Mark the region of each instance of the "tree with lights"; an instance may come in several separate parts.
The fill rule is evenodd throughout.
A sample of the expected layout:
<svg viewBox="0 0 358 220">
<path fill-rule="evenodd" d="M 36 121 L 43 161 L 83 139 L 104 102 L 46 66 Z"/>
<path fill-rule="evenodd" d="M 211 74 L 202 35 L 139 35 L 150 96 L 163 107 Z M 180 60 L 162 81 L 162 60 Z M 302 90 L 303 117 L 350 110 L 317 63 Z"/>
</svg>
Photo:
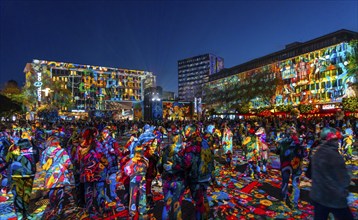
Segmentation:
<svg viewBox="0 0 358 220">
<path fill-rule="evenodd" d="M 27 106 L 28 110 L 37 112 L 37 114 L 43 116 L 45 118 L 49 115 L 57 115 L 59 109 L 67 109 L 72 107 L 72 96 L 71 92 L 67 89 L 67 85 L 64 81 L 56 80 L 51 77 L 51 73 L 46 65 L 42 65 L 38 63 L 33 63 L 30 70 L 26 74 L 26 83 L 23 89 L 23 94 L 24 98 L 23 103 Z"/>
</svg>

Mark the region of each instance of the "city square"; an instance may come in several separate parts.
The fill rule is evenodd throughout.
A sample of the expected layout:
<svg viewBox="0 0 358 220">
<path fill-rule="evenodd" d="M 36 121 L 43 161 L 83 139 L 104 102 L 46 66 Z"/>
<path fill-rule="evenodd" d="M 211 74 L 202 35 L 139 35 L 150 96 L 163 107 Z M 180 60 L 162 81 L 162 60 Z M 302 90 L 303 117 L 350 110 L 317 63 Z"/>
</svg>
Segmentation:
<svg viewBox="0 0 358 220">
<path fill-rule="evenodd" d="M 35 219 L 107 219 L 297 219 L 358 219 L 358 19 L 358 6 L 356 1 L 312 1 L 309 8 L 304 1 L 281 2 L 272 1 L 129 1 L 15 1 L 3 0 L 0 7 L 0 220 Z M 333 10 L 337 12 L 334 18 L 317 19 Z"/>
</svg>

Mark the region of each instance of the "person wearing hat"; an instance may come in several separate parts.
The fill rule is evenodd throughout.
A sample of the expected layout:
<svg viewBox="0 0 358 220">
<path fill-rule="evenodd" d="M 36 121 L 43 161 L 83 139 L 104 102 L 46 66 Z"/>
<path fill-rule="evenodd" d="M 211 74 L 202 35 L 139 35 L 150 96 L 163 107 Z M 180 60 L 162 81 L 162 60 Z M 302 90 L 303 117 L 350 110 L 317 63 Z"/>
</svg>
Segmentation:
<svg viewBox="0 0 358 220">
<path fill-rule="evenodd" d="M 353 216 L 349 208 L 347 201 L 348 191 L 348 187 L 350 184 L 350 177 L 343 158 L 338 151 L 338 142 L 342 135 L 336 129 L 328 127 L 323 129 L 321 133 L 321 137 L 322 143 L 318 146 L 316 151 L 312 158 L 312 187 L 310 193 L 310 197 L 313 202 L 314 208 L 314 220 L 327 220 L 329 213 L 332 213 L 336 219 L 353 220 Z"/>
<path fill-rule="evenodd" d="M 298 202 L 300 194 L 299 183 L 300 185 L 300 176 L 302 173 L 302 163 L 304 155 L 304 149 L 300 141 L 295 127 L 292 126 L 287 129 L 287 133 L 286 137 L 279 141 L 277 152 L 279 153 L 280 157 L 280 166 L 282 178 L 281 191 L 281 198 L 286 204 L 290 208 L 298 209 Z M 292 180 L 293 191 L 291 195 L 291 200 L 288 196 L 288 188 L 290 177 Z"/>
<path fill-rule="evenodd" d="M 63 217 L 64 206 L 69 203 L 68 199 L 71 195 L 66 195 L 68 190 L 64 189 L 69 186 L 74 184 L 74 177 L 72 172 L 73 166 L 71 162 L 70 158 L 66 150 L 61 147 L 59 137 L 52 136 L 47 139 L 45 149 L 42 156 L 40 163 L 41 167 L 45 171 L 44 186 L 49 189 L 48 196 L 50 202 L 46 208 L 43 215 L 43 219 L 57 219 L 62 216 Z"/>
<path fill-rule="evenodd" d="M 162 220 L 177 219 L 181 219 L 182 213 L 181 207 L 184 195 L 185 185 L 185 174 L 184 169 L 179 165 L 180 161 L 178 153 L 183 147 L 182 137 L 180 132 L 177 130 L 173 132 L 173 144 L 167 146 L 163 149 L 163 153 L 159 160 L 158 165 L 158 169 L 161 175 L 163 181 L 163 185 L 164 205 L 162 213 Z M 172 209 L 172 215 L 169 215 Z"/>
<path fill-rule="evenodd" d="M 259 159 L 257 168 L 257 172 L 260 173 L 261 171 L 261 164 L 262 166 L 262 171 L 263 173 L 267 173 L 267 169 L 266 165 L 267 165 L 269 151 L 268 147 L 268 143 L 266 141 L 267 138 L 265 129 L 262 127 L 260 127 L 255 133 L 255 134 L 257 137 L 257 139 L 256 139 L 259 149 Z"/>
<path fill-rule="evenodd" d="M 10 167 L 10 171 L 12 186 L 12 192 L 14 196 L 14 203 L 15 209 L 18 219 L 25 219 L 30 217 L 29 208 L 30 198 L 32 190 L 33 184 L 34 179 L 36 171 L 36 164 L 39 160 L 39 153 L 37 148 L 33 146 L 30 140 L 31 136 L 25 129 L 22 133 L 21 138 L 18 142 L 10 147 L 6 157 L 6 163 L 8 163 Z"/>
<path fill-rule="evenodd" d="M 143 127 L 144 132 L 139 136 L 138 141 L 138 146 L 139 144 L 143 148 L 144 154 L 143 156 L 148 160 L 148 165 L 145 178 L 146 180 L 146 200 L 148 204 L 148 209 L 153 208 L 154 204 L 153 205 L 152 187 L 152 183 L 157 174 L 157 163 L 159 159 L 159 155 L 157 153 L 157 147 L 158 147 L 157 143 L 157 138 L 154 132 L 155 128 L 154 126 L 149 126 L 151 125 L 147 124 Z"/>
</svg>

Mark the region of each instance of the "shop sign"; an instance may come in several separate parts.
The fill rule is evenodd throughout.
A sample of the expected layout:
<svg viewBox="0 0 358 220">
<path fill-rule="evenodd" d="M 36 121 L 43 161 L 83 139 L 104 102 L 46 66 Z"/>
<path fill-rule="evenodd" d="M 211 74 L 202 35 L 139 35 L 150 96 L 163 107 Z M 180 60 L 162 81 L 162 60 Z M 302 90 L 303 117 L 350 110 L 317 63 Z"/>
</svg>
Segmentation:
<svg viewBox="0 0 358 220">
<path fill-rule="evenodd" d="M 80 113 L 81 112 L 85 112 L 85 110 L 74 110 L 76 109 L 72 110 L 72 112 Z"/>
<path fill-rule="evenodd" d="M 334 104 L 325 104 L 327 105 L 322 105 L 322 110 L 326 110 L 335 109 L 336 108 Z"/>
<path fill-rule="evenodd" d="M 42 76 L 41 72 L 38 72 L 37 75 L 37 81 L 33 84 L 36 88 L 37 86 L 37 91 L 38 101 L 41 101 L 41 95 L 43 82 L 42 84 Z"/>
</svg>

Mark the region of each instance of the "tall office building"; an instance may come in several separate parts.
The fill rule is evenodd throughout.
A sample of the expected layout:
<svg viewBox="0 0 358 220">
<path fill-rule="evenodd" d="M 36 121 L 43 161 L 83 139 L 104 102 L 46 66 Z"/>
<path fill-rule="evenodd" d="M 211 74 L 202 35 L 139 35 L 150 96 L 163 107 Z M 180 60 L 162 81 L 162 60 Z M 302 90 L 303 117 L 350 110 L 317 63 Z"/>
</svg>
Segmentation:
<svg viewBox="0 0 358 220">
<path fill-rule="evenodd" d="M 210 75 L 217 73 L 224 68 L 224 62 L 223 58 L 216 56 L 212 54 L 206 54 L 180 60 L 178 62 L 178 96 L 179 100 L 186 101 L 194 101 L 194 97 L 203 97 L 203 90 L 202 90 L 204 83 L 208 82 Z"/>
</svg>

